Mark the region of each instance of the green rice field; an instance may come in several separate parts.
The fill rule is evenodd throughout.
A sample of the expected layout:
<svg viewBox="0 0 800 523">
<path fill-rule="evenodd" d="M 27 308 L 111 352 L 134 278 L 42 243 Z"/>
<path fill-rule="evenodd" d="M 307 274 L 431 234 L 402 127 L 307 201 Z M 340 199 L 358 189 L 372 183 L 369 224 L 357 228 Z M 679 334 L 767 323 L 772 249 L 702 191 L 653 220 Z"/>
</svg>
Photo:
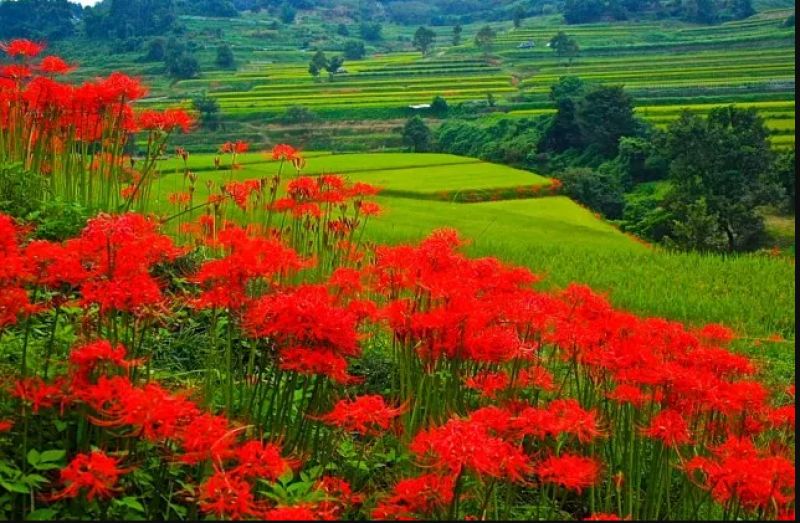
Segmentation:
<svg viewBox="0 0 800 523">
<path fill-rule="evenodd" d="M 775 376 L 788 377 L 794 368 L 794 261 L 760 255 L 722 256 L 667 252 L 638 242 L 564 196 L 469 203 L 424 200 L 424 194 L 454 187 L 476 190 L 487 186 L 541 183 L 546 179 L 536 174 L 451 155 L 429 154 L 336 154 L 308 152 L 307 174 L 338 173 L 353 181 L 376 183 L 386 190 L 378 199 L 384 215 L 367 223 L 366 239 L 392 243 L 416 240 L 439 227 L 455 227 L 470 243 L 468 250 L 475 255 L 497 256 L 506 261 L 522 264 L 546 276 L 544 285 L 561 286 L 577 281 L 608 292 L 613 304 L 638 313 L 658 315 L 695 324 L 719 321 L 737 330 L 743 336 L 742 347 L 776 372 Z M 213 155 L 192 155 L 189 162 L 199 175 L 198 192 L 206 191 L 204 182 L 223 183 L 231 179 L 271 176 L 279 166 L 258 153 L 243 154 L 241 170 L 213 169 Z M 162 163 L 161 176 L 154 188 L 154 197 L 163 211 L 167 211 L 166 195 L 181 189 L 183 181 L 174 159 Z M 765 337 L 778 332 L 788 342 L 766 342 Z M 765 339 L 756 350 L 752 343 L 756 339 Z"/>
</svg>

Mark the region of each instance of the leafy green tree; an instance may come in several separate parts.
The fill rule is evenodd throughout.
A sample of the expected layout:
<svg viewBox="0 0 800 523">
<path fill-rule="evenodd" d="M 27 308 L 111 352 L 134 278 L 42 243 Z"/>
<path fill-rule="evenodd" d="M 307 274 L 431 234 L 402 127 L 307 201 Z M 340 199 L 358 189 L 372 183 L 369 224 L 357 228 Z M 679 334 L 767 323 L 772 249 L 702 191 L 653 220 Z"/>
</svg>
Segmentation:
<svg viewBox="0 0 800 523">
<path fill-rule="evenodd" d="M 563 31 L 559 31 L 549 42 L 550 47 L 559 58 L 568 58 L 570 65 L 574 58 L 579 54 L 579 46 L 575 40 L 571 38 Z"/>
<path fill-rule="evenodd" d="M 413 38 L 412 45 L 421 52 L 423 56 L 427 55 L 432 48 L 436 36 L 435 32 L 421 25 L 416 31 Z"/>
<path fill-rule="evenodd" d="M 603 0 L 565 0 L 563 10 L 564 19 L 569 24 L 576 24 L 592 22 L 597 20 L 603 15 L 605 8 Z"/>
<path fill-rule="evenodd" d="M 230 69 L 235 68 L 236 64 L 235 57 L 233 52 L 231 48 L 228 44 L 223 44 L 219 46 L 218 45 L 215 62 L 217 66 L 223 69 Z"/>
<path fill-rule="evenodd" d="M 313 76 L 315 80 L 318 80 L 320 75 L 322 71 L 327 69 L 328 65 L 328 60 L 323 50 L 318 50 L 314 55 L 311 60 L 309 67 L 309 73 Z"/>
<path fill-rule="evenodd" d="M 382 25 L 377 22 L 365 22 L 360 24 L 359 28 L 360 34 L 362 39 L 369 42 L 373 42 L 378 41 L 382 39 Z"/>
<path fill-rule="evenodd" d="M 349 60 L 358 60 L 363 59 L 366 53 L 364 42 L 359 40 L 349 40 L 344 44 L 343 53 L 345 58 Z"/>
<path fill-rule="evenodd" d="M 192 100 L 192 107 L 199 115 L 200 127 L 213 131 L 218 129 L 220 125 L 220 109 L 218 101 L 214 98 L 208 96 L 204 92 L 202 95 L 197 97 Z"/>
<path fill-rule="evenodd" d="M 70 3 L 66 0 L 18 0 L 14 1 L 0 1 L 0 39 L 8 39 L 24 37 L 38 40 L 53 41 L 69 38 L 75 34 L 75 5 Z"/>
<path fill-rule="evenodd" d="M 589 91 L 577 104 L 576 119 L 583 138 L 586 143 L 595 147 L 602 156 L 608 158 L 612 157 L 617 153 L 620 137 L 636 135 L 637 125 L 634 115 L 633 99 L 627 94 L 621 86 L 598 86 Z"/>
<path fill-rule="evenodd" d="M 336 33 L 340 36 L 346 37 L 350 36 L 350 32 L 348 28 L 345 24 L 341 23 L 337 26 Z"/>
<path fill-rule="evenodd" d="M 414 116 L 407 121 L 404 127 L 402 136 L 404 144 L 408 146 L 410 151 L 415 152 L 429 152 L 432 148 L 432 135 L 431 131 L 422 118 L 418 116 Z"/>
<path fill-rule="evenodd" d="M 577 103 L 584 95 L 587 88 L 586 84 L 578 77 L 561 77 L 557 83 L 551 86 L 550 99 L 555 103 L 557 110 L 542 138 L 540 148 L 544 151 L 562 152 L 572 148 L 578 148 L 583 146 L 584 142 L 581 130 L 577 120 Z"/>
<path fill-rule="evenodd" d="M 622 218 L 625 203 L 623 187 L 619 179 L 611 172 L 607 170 L 594 170 L 586 168 L 570 168 L 557 176 L 563 184 L 563 189 L 567 195 L 576 200 L 601 213 L 606 217 L 612 219 Z"/>
<path fill-rule="evenodd" d="M 496 32 L 488 24 L 478 31 L 475 37 L 475 45 L 482 49 L 487 55 L 491 50 L 492 46 L 496 38 Z"/>
<path fill-rule="evenodd" d="M 720 240 L 712 242 L 703 239 L 703 244 L 724 245 L 727 251 L 751 250 L 760 246 L 764 237 L 763 219 L 756 209 L 761 205 L 778 201 L 784 192 L 769 176 L 773 156 L 768 139 L 769 133 L 762 119 L 752 109 L 744 110 L 731 106 L 716 108 L 704 119 L 686 112 L 669 126 L 665 147 L 670 163 L 670 178 L 672 190 L 667 197 L 667 207 L 675 214 L 677 222 L 706 221 L 713 216 Z M 689 233 L 677 226 L 674 235 L 676 241 L 691 244 L 686 238 Z"/>
<path fill-rule="evenodd" d="M 283 115 L 279 119 L 284 123 L 291 124 L 306 123 L 314 121 L 317 119 L 317 115 L 308 108 L 300 105 L 295 105 L 287 108 Z"/>
<path fill-rule="evenodd" d="M 719 215 L 709 210 L 706 199 L 702 197 L 696 200 L 673 205 L 673 209 L 682 219 L 672 220 L 672 229 L 670 235 L 665 238 L 665 245 L 679 249 L 704 252 L 713 252 L 725 249 L 725 244 L 719 229 Z"/>
<path fill-rule="evenodd" d="M 123 39 L 140 36 L 163 35 L 177 28 L 177 12 L 174 0 L 107 0 L 85 11 L 84 20 L 84 26 L 87 36 L 94 38 L 109 39 Z"/>
<path fill-rule="evenodd" d="M 144 58 L 146 61 L 155 62 L 164 60 L 166 55 L 166 40 L 162 37 L 157 37 L 149 40 L 147 47 L 147 52 Z"/>
<path fill-rule="evenodd" d="M 496 106 L 496 101 L 495 97 L 492 92 L 487 92 L 486 99 L 488 107 L 493 108 Z"/>
<path fill-rule="evenodd" d="M 325 68 L 329 75 L 329 81 L 333 81 L 340 68 L 344 65 L 344 58 L 340 56 L 333 56 L 328 62 Z"/>
<path fill-rule="evenodd" d="M 435 96 L 432 101 L 430 108 L 431 112 L 437 114 L 442 115 L 448 112 L 449 108 L 448 104 L 444 97 L 440 96 Z"/>
<path fill-rule="evenodd" d="M 285 24 L 292 24 L 295 20 L 297 14 L 297 10 L 288 3 L 284 3 L 281 7 L 279 14 L 280 20 Z"/>
<path fill-rule="evenodd" d="M 463 29 L 461 25 L 460 24 L 456 24 L 453 28 L 453 32 L 452 41 L 453 45 L 456 46 L 460 45 L 462 36 Z"/>
<path fill-rule="evenodd" d="M 796 204 L 796 180 L 797 176 L 796 165 L 796 156 L 795 151 L 788 151 L 778 155 L 775 160 L 772 170 L 773 175 L 776 184 L 781 186 L 784 190 L 786 201 L 784 206 L 787 211 L 794 212 Z"/>
<path fill-rule="evenodd" d="M 520 28 L 525 17 L 525 11 L 523 7 L 518 5 L 515 9 L 513 13 L 513 25 L 516 30 Z"/>
</svg>

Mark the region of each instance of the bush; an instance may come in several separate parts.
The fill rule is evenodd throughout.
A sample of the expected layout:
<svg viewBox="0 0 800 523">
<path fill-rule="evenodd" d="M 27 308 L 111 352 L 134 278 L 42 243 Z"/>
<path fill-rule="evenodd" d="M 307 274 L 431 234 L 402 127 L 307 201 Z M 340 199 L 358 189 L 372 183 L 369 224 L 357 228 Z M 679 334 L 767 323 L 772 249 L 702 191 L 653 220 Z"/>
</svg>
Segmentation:
<svg viewBox="0 0 800 523">
<path fill-rule="evenodd" d="M 278 118 L 281 122 L 289 124 L 306 123 L 314 121 L 318 119 L 318 115 L 308 108 L 300 105 L 294 105 L 296 106 L 291 106 Z"/>
<path fill-rule="evenodd" d="M 610 219 L 617 219 L 622 218 L 625 205 L 624 193 L 620 180 L 611 173 L 603 170 L 594 170 L 586 168 L 570 168 L 556 176 L 562 181 L 565 193 L 571 197 Z"/>
<path fill-rule="evenodd" d="M 0 164 L 0 212 L 19 218 L 23 217 L 38 208 L 40 200 L 45 188 L 45 181 L 42 176 L 24 169 L 22 163 L 13 163 L 9 164 Z"/>
<path fill-rule="evenodd" d="M 358 60 L 364 58 L 366 52 L 364 42 L 359 40 L 350 40 L 345 43 L 343 49 L 343 53 L 345 57 L 350 60 Z"/>
</svg>

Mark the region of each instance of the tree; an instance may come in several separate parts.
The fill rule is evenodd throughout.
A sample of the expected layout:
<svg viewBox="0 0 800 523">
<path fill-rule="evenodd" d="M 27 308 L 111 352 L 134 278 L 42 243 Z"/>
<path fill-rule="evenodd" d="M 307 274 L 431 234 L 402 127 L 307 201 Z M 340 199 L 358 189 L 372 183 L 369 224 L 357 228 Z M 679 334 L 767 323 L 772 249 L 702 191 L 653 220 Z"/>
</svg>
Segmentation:
<svg viewBox="0 0 800 523">
<path fill-rule="evenodd" d="M 572 59 L 579 53 L 579 47 L 576 41 L 568 36 L 565 32 L 560 31 L 550 40 L 549 45 L 556 55 L 560 57 L 567 57 L 571 65 Z"/>
<path fill-rule="evenodd" d="M 345 24 L 341 23 L 337 26 L 336 33 L 341 36 L 346 37 L 350 36 L 350 33 L 348 28 Z"/>
<path fill-rule="evenodd" d="M 453 28 L 453 35 L 452 42 L 454 46 L 458 46 L 461 42 L 461 38 L 463 30 L 462 26 L 460 24 L 456 24 Z"/>
<path fill-rule="evenodd" d="M 584 168 L 569 168 L 558 176 L 562 183 L 565 193 L 574 199 L 601 213 L 608 218 L 615 219 L 622 218 L 625 202 L 622 184 L 611 172 Z"/>
<path fill-rule="evenodd" d="M 365 57 L 366 52 L 364 42 L 359 40 L 348 40 L 344 45 L 343 51 L 344 57 L 350 60 L 359 60 Z"/>
<path fill-rule="evenodd" d="M 487 97 L 486 95 L 487 103 L 488 107 L 493 108 L 496 106 L 496 101 L 495 97 L 492 92 L 487 92 Z"/>
<path fill-rule="evenodd" d="M 65 0 L 17 0 L 15 1 L 0 1 L 0 39 L 9 39 L 22 37 L 48 41 L 55 41 L 73 36 L 75 32 L 75 25 L 73 21 L 75 15 L 73 11 L 74 5 Z"/>
<path fill-rule="evenodd" d="M 284 24 L 291 24 L 295 21 L 297 10 L 288 3 L 284 3 L 281 7 L 279 16 L 281 20 Z"/>
<path fill-rule="evenodd" d="M 435 32 L 421 25 L 416 31 L 413 38 L 412 45 L 425 56 L 430 51 L 435 40 L 436 34 Z"/>
<path fill-rule="evenodd" d="M 723 245 L 728 252 L 754 249 L 760 246 L 764 237 L 763 219 L 756 210 L 759 205 L 776 202 L 785 192 L 768 176 L 772 165 L 772 154 L 768 140 L 769 132 L 761 118 L 752 109 L 744 110 L 731 106 L 714 108 L 705 120 L 686 111 L 668 127 L 665 151 L 670 161 L 670 174 L 671 190 L 666 199 L 666 207 L 672 211 L 679 223 L 686 224 L 709 221 L 709 216 L 715 220 L 717 240 L 703 240 L 704 245 Z M 689 246 L 697 242 L 697 233 L 690 233 L 678 226 L 674 228 L 673 239 Z"/>
<path fill-rule="evenodd" d="M 299 105 L 295 105 L 287 108 L 283 115 L 280 117 L 280 121 L 289 124 L 308 123 L 317 119 L 317 115 L 306 107 Z"/>
<path fill-rule="evenodd" d="M 329 60 L 327 65 L 325 68 L 329 74 L 329 81 L 333 81 L 335 76 L 339 71 L 340 68 L 344 65 L 344 61 L 343 57 L 339 56 L 334 56 Z"/>
<path fill-rule="evenodd" d="M 542 138 L 540 149 L 547 151 L 562 152 L 568 149 L 582 147 L 584 143 L 582 133 L 577 121 L 577 104 L 583 97 L 587 88 L 586 84 L 579 77 L 563 77 L 551 87 L 550 98 L 556 105 L 557 110 Z"/>
<path fill-rule="evenodd" d="M 164 60 L 166 55 L 166 40 L 162 37 L 158 37 L 148 41 L 147 52 L 144 58 L 145 61 L 156 62 Z"/>
<path fill-rule="evenodd" d="M 362 39 L 366 41 L 373 42 L 378 41 L 382 39 L 382 24 L 375 22 L 369 23 L 365 22 L 360 24 L 359 28 L 360 34 Z"/>
<path fill-rule="evenodd" d="M 488 24 L 482 28 L 478 32 L 475 37 L 475 45 L 481 48 L 485 53 L 489 53 L 494 42 L 496 37 L 496 33 Z"/>
<path fill-rule="evenodd" d="M 223 69 L 230 69 L 235 68 L 236 64 L 235 58 L 233 52 L 231 48 L 228 44 L 223 44 L 217 47 L 217 52 L 215 62 L 217 66 Z"/>
<path fill-rule="evenodd" d="M 403 129 L 403 143 L 408 146 L 410 151 L 415 152 L 427 152 L 431 150 L 432 146 L 432 133 L 421 117 L 415 116 L 408 120 Z"/>
<path fill-rule="evenodd" d="M 195 56 L 187 52 L 184 52 L 167 58 L 167 71 L 170 75 L 178 79 L 186 79 L 195 77 L 199 74 L 200 70 L 199 62 Z"/>
<path fill-rule="evenodd" d="M 578 24 L 592 22 L 597 20 L 603 15 L 605 8 L 603 0 L 567 0 L 564 2 L 563 13 L 566 23 L 571 24 Z"/>
<path fill-rule="evenodd" d="M 447 101 L 441 96 L 435 96 L 432 101 L 430 107 L 430 112 L 441 115 L 446 114 L 449 108 Z"/>
<path fill-rule="evenodd" d="M 525 9 L 521 6 L 517 6 L 513 13 L 513 25 L 515 29 L 519 29 L 525 16 Z"/>
<path fill-rule="evenodd" d="M 327 69 L 328 65 L 328 60 L 323 50 L 318 50 L 314 55 L 311 60 L 309 67 L 309 73 L 313 76 L 315 80 L 318 80 L 320 75 L 323 70 Z"/>
<path fill-rule="evenodd" d="M 91 38 L 114 39 L 123 39 L 135 37 L 158 35 L 163 35 L 176 28 L 177 18 L 177 12 L 174 0 L 106 0 L 84 11 L 84 21 L 85 33 Z"/>
<path fill-rule="evenodd" d="M 606 158 L 610 158 L 616 155 L 621 137 L 635 135 L 637 126 L 633 109 L 633 100 L 624 90 L 621 86 L 599 86 L 588 92 L 577 104 L 576 119 L 583 138 L 587 144 L 596 147 L 599 154 Z"/>
<path fill-rule="evenodd" d="M 731 7 L 731 13 L 735 19 L 742 19 L 750 17 L 756 13 L 751 0 L 733 0 Z"/>
<path fill-rule="evenodd" d="M 772 170 L 775 179 L 775 183 L 779 185 L 783 188 L 785 195 L 785 209 L 794 213 L 796 202 L 796 156 L 795 151 L 788 151 L 778 155 L 775 160 Z"/>
<path fill-rule="evenodd" d="M 203 128 L 213 131 L 217 130 L 220 124 L 220 118 L 219 114 L 220 110 L 218 101 L 215 98 L 209 97 L 204 92 L 203 95 L 195 98 L 192 101 L 193 109 L 199 114 L 200 126 Z"/>
</svg>

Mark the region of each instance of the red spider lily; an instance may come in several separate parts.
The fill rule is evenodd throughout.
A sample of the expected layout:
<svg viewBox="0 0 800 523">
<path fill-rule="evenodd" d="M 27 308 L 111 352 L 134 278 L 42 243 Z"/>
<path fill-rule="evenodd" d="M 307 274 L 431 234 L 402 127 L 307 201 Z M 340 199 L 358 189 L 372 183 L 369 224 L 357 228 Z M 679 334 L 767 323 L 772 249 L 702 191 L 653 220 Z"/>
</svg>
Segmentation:
<svg viewBox="0 0 800 523">
<path fill-rule="evenodd" d="M 202 511 L 222 519 L 240 520 L 245 519 L 258 519 L 262 512 L 252 493 L 252 487 L 248 482 L 241 478 L 223 471 L 218 470 L 198 487 L 199 506 Z"/>
<path fill-rule="evenodd" d="M 10 420 L 0 420 L 0 432 L 9 432 L 14 425 L 14 422 Z"/>
<path fill-rule="evenodd" d="M 665 409 L 655 415 L 651 421 L 650 426 L 642 431 L 643 435 L 659 440 L 666 446 L 675 446 L 692 442 L 687 423 L 683 416 L 679 412 L 669 409 Z"/>
<path fill-rule="evenodd" d="M 697 456 L 688 461 L 684 467 L 688 474 L 699 472 L 706 480 L 699 486 L 711 492 L 715 500 L 724 505 L 733 499 L 748 510 L 760 510 L 774 514 L 776 510 L 783 511 L 791 507 L 795 499 L 795 467 L 792 461 L 783 457 L 773 456 L 761 456 L 750 439 L 732 437 L 720 445 L 711 449 L 714 456 L 710 458 Z"/>
<path fill-rule="evenodd" d="M 176 434 L 176 438 L 180 441 L 184 454 L 179 458 L 182 462 L 192 464 L 199 463 L 203 461 L 210 460 L 217 462 L 232 456 L 235 452 L 234 448 L 236 433 L 231 427 L 228 419 L 222 416 L 204 413 L 187 419 L 186 423 L 182 424 Z M 196 406 L 191 404 L 186 406 L 196 411 Z"/>
<path fill-rule="evenodd" d="M 299 257 L 296 252 L 275 240 L 251 236 L 242 228 L 235 226 L 229 226 L 219 232 L 218 243 L 228 251 L 228 255 L 223 258 L 205 262 L 192 280 L 204 287 L 203 293 L 195 302 L 196 306 L 202 308 L 220 307 L 231 309 L 240 309 L 248 300 L 247 289 L 249 284 L 257 279 L 263 279 L 269 284 L 279 277 L 298 270 L 306 265 Z"/>
<path fill-rule="evenodd" d="M 795 413 L 796 407 L 793 405 L 788 405 L 780 407 L 771 410 L 768 415 L 769 420 L 773 427 L 779 428 L 782 427 L 790 428 L 791 430 L 795 430 Z"/>
<path fill-rule="evenodd" d="M 17 380 L 11 392 L 12 395 L 29 404 L 33 412 L 36 413 L 43 408 L 51 408 L 57 404 L 61 404 L 66 401 L 64 393 L 63 381 L 59 380 L 51 384 L 44 382 L 41 378 L 35 377 L 30 377 L 23 379 Z"/>
<path fill-rule="evenodd" d="M 281 160 L 292 161 L 301 157 L 298 150 L 289 145 L 283 144 L 279 144 L 274 146 L 271 152 L 271 156 L 273 160 Z"/>
<path fill-rule="evenodd" d="M 236 205 L 243 210 L 246 210 L 250 195 L 261 190 L 261 182 L 257 179 L 253 179 L 240 182 L 232 182 L 228 183 L 223 186 L 223 191 L 231 197 Z"/>
<path fill-rule="evenodd" d="M 49 499 L 54 500 L 77 497 L 85 492 L 86 499 L 90 501 L 96 497 L 107 498 L 114 494 L 119 477 L 128 471 L 119 467 L 120 460 L 109 456 L 100 451 L 94 451 L 88 454 L 78 454 L 60 473 L 60 480 L 66 485 L 63 489 L 53 494 Z"/>
<path fill-rule="evenodd" d="M 67 74 L 76 68 L 70 65 L 60 57 L 56 56 L 46 56 L 40 61 L 39 67 L 42 72 L 54 75 L 60 75 Z"/>
<path fill-rule="evenodd" d="M 365 216 L 377 216 L 381 214 L 382 211 L 381 206 L 373 202 L 365 201 L 360 203 L 357 207 L 360 213 Z"/>
<path fill-rule="evenodd" d="M 450 419 L 445 425 L 418 433 L 410 445 L 410 450 L 439 470 L 457 475 L 463 468 L 478 475 L 521 482 L 532 469 L 527 457 L 520 448 L 498 437 L 492 436 L 486 426 L 469 420 Z"/>
<path fill-rule="evenodd" d="M 145 307 L 161 302 L 162 296 L 159 283 L 149 273 L 150 268 L 163 261 L 174 259 L 184 251 L 175 246 L 170 238 L 158 233 L 156 223 L 138 214 L 130 213 L 118 216 L 101 215 L 90 220 L 79 238 L 66 243 L 67 249 L 73 249 L 88 269 L 88 277 L 80 287 L 84 305 L 98 304 L 102 312 L 113 310 L 138 313 Z"/>
<path fill-rule="evenodd" d="M 644 403 L 646 399 L 645 394 L 641 389 L 635 386 L 624 384 L 619 384 L 613 391 L 608 393 L 607 397 L 621 403 L 628 403 L 637 407 L 641 407 Z"/>
<path fill-rule="evenodd" d="M 196 443 L 195 435 L 184 433 L 182 429 L 197 418 L 200 413 L 198 407 L 193 403 L 181 397 L 170 394 L 157 384 L 150 383 L 141 388 L 120 386 L 120 382 L 104 382 L 107 392 L 123 392 L 119 397 L 111 397 L 103 409 L 97 409 L 103 418 L 92 419 L 96 425 L 110 427 L 131 427 L 136 435 L 150 441 L 159 441 L 178 438 L 186 434 L 188 441 L 182 441 L 185 450 L 192 452 L 207 452 L 211 450 L 206 439 Z M 197 436 L 197 438 L 212 438 L 214 434 Z M 97 391 L 99 397 L 103 400 L 101 393 Z M 193 453 L 188 459 L 195 458 Z M 213 438 L 212 443 L 220 438 Z"/>
<path fill-rule="evenodd" d="M 358 397 L 353 400 L 341 400 L 336 404 L 331 412 L 319 418 L 327 423 L 348 431 L 357 432 L 364 435 L 378 435 L 389 429 L 393 421 L 403 412 L 403 408 L 392 408 L 386 405 L 384 398 L 379 395 L 367 395 Z"/>
<path fill-rule="evenodd" d="M 306 375 L 323 375 L 338 383 L 345 384 L 357 382 L 357 378 L 347 373 L 348 363 L 346 359 L 332 350 L 298 347 L 290 347 L 281 351 L 279 366 L 282 370 L 294 372 Z"/>
<path fill-rule="evenodd" d="M 196 120 L 188 113 L 181 109 L 167 109 L 162 112 L 151 110 L 144 111 L 138 114 L 137 119 L 137 124 L 142 130 L 151 131 L 160 131 L 169 133 L 176 129 L 180 130 L 184 133 L 188 133 L 191 128 L 194 124 Z"/>
<path fill-rule="evenodd" d="M 252 304 L 246 313 L 245 326 L 253 336 L 270 338 L 281 344 L 302 346 L 312 348 L 328 349 L 344 356 L 354 357 L 360 354 L 357 331 L 357 316 L 347 309 L 336 304 L 334 298 L 324 285 L 302 285 L 297 287 L 284 289 L 279 292 L 261 297 Z"/>
<path fill-rule="evenodd" d="M 262 520 L 271 521 L 312 521 L 320 519 L 317 511 L 309 506 L 299 505 L 301 506 L 279 507 L 267 510 L 261 514 Z"/>
<path fill-rule="evenodd" d="M 280 449 L 275 445 L 254 440 L 250 440 L 234 450 L 234 456 L 238 463 L 236 467 L 231 470 L 231 474 L 247 478 L 264 478 L 274 482 L 283 474 L 291 470 L 291 463 L 281 456 Z"/>
<path fill-rule="evenodd" d="M 601 466 L 599 462 L 591 458 L 567 454 L 559 456 L 550 456 L 536 467 L 536 473 L 542 482 L 557 484 L 580 493 L 583 489 L 593 486 L 598 482 Z"/>
<path fill-rule="evenodd" d="M 494 398 L 498 392 L 508 388 L 510 384 L 510 377 L 504 372 L 491 373 L 493 372 L 484 372 L 475 376 L 467 378 L 465 385 L 469 388 L 479 390 L 482 395 L 487 398 Z"/>
<path fill-rule="evenodd" d="M 170 204 L 178 206 L 182 206 L 186 205 L 190 202 L 192 197 L 191 193 L 187 192 L 176 192 L 168 195 L 168 200 Z"/>
<path fill-rule="evenodd" d="M 0 47 L 8 56 L 15 57 L 33 58 L 39 55 L 46 47 L 44 44 L 34 42 L 27 39 L 15 39 L 8 43 L 0 43 Z"/>
<path fill-rule="evenodd" d="M 454 495 L 454 479 L 450 476 L 442 476 L 435 474 L 426 474 L 419 477 L 402 480 L 395 485 L 392 494 L 388 499 L 381 501 L 372 513 L 372 519 L 381 520 L 415 519 L 419 517 L 430 516 L 442 510 L 452 502 Z"/>
<path fill-rule="evenodd" d="M 38 240 L 30 243 L 25 247 L 24 253 L 26 262 L 32 278 L 36 285 L 57 288 L 64 286 L 77 286 L 86 279 L 87 273 L 83 266 L 76 250 L 65 248 L 63 245 L 47 241 Z"/>
<path fill-rule="evenodd" d="M 319 503 L 317 507 L 317 512 L 325 519 L 329 520 L 340 519 L 344 512 L 350 507 L 361 505 L 365 501 L 362 495 L 353 493 L 350 484 L 346 481 L 340 478 L 326 475 L 319 479 L 316 486 L 319 491 L 323 492 L 326 496 L 326 500 Z"/>
<path fill-rule="evenodd" d="M 249 143 L 242 141 L 237 141 L 235 142 L 227 142 L 220 146 L 220 153 L 240 154 L 245 153 L 249 150 Z"/>
<path fill-rule="evenodd" d="M 126 354 L 126 350 L 122 345 L 112 346 L 111 343 L 105 340 L 101 340 L 96 342 L 87 344 L 74 348 L 70 355 L 70 363 L 75 366 L 73 377 L 73 387 L 88 384 L 90 375 L 103 363 L 107 363 L 116 367 L 127 368 L 137 365 L 139 362 L 125 360 Z"/>
<path fill-rule="evenodd" d="M 583 521 L 621 521 L 624 519 L 613 513 L 595 513 L 590 516 L 583 519 Z"/>
</svg>

